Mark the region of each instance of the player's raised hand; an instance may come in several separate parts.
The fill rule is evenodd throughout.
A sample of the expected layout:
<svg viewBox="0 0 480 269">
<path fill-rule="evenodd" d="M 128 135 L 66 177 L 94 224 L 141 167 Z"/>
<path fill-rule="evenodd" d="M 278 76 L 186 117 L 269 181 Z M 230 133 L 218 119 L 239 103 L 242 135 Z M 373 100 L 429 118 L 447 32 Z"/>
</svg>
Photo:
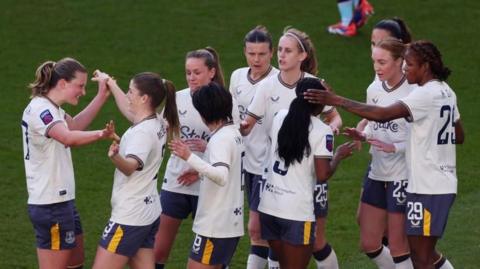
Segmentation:
<svg viewBox="0 0 480 269">
<path fill-rule="evenodd" d="M 359 129 L 349 127 L 345 127 L 343 130 L 342 134 L 354 140 L 364 141 L 366 140 L 365 135 L 361 132 L 357 130 Z"/>
<path fill-rule="evenodd" d="M 98 92 L 107 96 L 111 95 L 110 94 L 110 91 L 109 91 L 107 82 L 112 78 L 107 74 L 97 69 L 93 72 L 92 81 L 98 82 L 99 85 Z"/>
<path fill-rule="evenodd" d="M 354 148 L 355 150 L 355 143 L 351 141 L 352 142 L 347 142 L 337 147 L 335 154 L 336 155 L 342 160 L 346 158 L 351 156 L 353 153 Z"/>
<path fill-rule="evenodd" d="M 206 149 L 207 143 L 205 140 L 198 138 L 188 138 L 190 139 L 185 139 L 184 141 L 189 147 L 191 151 L 204 152 Z"/>
<path fill-rule="evenodd" d="M 340 129 L 339 131 L 338 127 L 332 125 L 328 126 L 330 127 L 334 135 L 339 135 L 340 133 Z"/>
<path fill-rule="evenodd" d="M 191 153 L 191 152 L 188 145 L 186 143 L 179 139 L 174 139 L 169 143 L 169 147 L 172 153 L 184 160 L 186 160 L 190 157 Z"/>
<path fill-rule="evenodd" d="M 332 88 L 323 80 L 320 81 L 325 89 L 326 90 L 314 89 L 309 89 L 305 92 L 303 93 L 305 99 L 312 103 L 327 105 L 339 106 L 341 103 L 341 98 L 335 94 Z"/>
<path fill-rule="evenodd" d="M 375 149 L 381 151 L 388 153 L 394 153 L 395 151 L 395 146 L 392 144 L 386 143 L 377 139 L 368 139 L 367 142 L 373 146 L 374 146 Z"/>
<path fill-rule="evenodd" d="M 109 148 L 108 152 L 108 156 L 109 158 L 113 158 L 115 156 L 119 153 L 119 144 L 115 141 L 113 141 Z"/>
<path fill-rule="evenodd" d="M 105 128 L 102 130 L 101 137 L 105 139 L 110 139 L 118 143 L 120 142 L 120 138 L 115 132 L 115 126 L 113 120 L 110 120 L 107 124 L 106 122 Z"/>
<path fill-rule="evenodd" d="M 192 184 L 198 180 L 199 178 L 199 174 L 196 170 L 192 169 L 189 169 L 187 170 L 179 176 L 178 181 L 179 184 L 186 186 L 188 186 Z"/>
</svg>

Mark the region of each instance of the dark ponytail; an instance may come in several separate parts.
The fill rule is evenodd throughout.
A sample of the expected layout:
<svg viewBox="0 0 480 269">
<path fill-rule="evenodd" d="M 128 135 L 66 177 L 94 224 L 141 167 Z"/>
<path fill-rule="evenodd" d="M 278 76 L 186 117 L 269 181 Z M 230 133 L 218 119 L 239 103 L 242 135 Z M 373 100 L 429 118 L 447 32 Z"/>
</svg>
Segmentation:
<svg viewBox="0 0 480 269">
<path fill-rule="evenodd" d="M 273 49 L 273 45 L 272 38 L 266 27 L 262 25 L 259 25 L 247 33 L 244 39 L 244 43 L 267 43 L 271 52 Z"/>
<path fill-rule="evenodd" d="M 211 47 L 205 47 L 207 48 L 188 52 L 186 58 L 196 58 L 203 59 L 205 64 L 208 68 L 210 70 L 215 67 L 215 74 L 213 78 L 212 79 L 213 82 L 215 82 L 223 87 L 225 87 L 223 72 L 221 67 L 220 62 L 219 56 L 215 49 Z"/>
<path fill-rule="evenodd" d="M 178 137 L 179 133 L 179 122 L 175 98 L 175 88 L 172 82 L 161 78 L 158 74 L 151 72 L 145 72 L 135 75 L 132 80 L 141 95 L 145 95 L 149 96 L 152 110 L 157 110 L 165 99 L 164 116 L 169 125 L 168 134 L 169 138 Z"/>
<path fill-rule="evenodd" d="M 174 138 L 179 137 L 179 132 L 180 126 L 177 109 L 176 102 L 176 90 L 174 84 L 170 81 L 164 79 L 164 85 L 166 89 L 166 96 L 164 112 L 164 117 L 169 124 L 169 137 Z"/>
<path fill-rule="evenodd" d="M 386 31 L 390 33 L 391 36 L 401 40 L 404 44 L 407 44 L 412 42 L 412 38 L 411 33 L 405 22 L 400 18 L 396 17 L 395 17 L 391 19 L 386 19 L 382 20 L 375 25 L 373 29 L 381 29 Z"/>
<path fill-rule="evenodd" d="M 37 68 L 35 76 L 35 81 L 29 84 L 29 87 L 32 91 L 32 96 L 42 96 L 47 94 L 52 88 L 56 86 L 59 80 L 64 79 L 67 81 L 70 81 L 75 78 L 75 74 L 77 71 L 83 73 L 87 72 L 85 67 L 81 63 L 76 60 L 72 58 L 64 58 L 56 63 L 53 61 L 47 61 L 42 64 Z"/>
<path fill-rule="evenodd" d="M 311 122 L 310 118 L 315 111 L 320 111 L 323 109 L 323 105 L 317 105 L 307 102 L 304 98 L 303 93 L 309 89 L 325 89 L 318 78 L 303 78 L 297 83 L 296 90 L 297 97 L 293 100 L 289 108 L 289 111 L 284 120 L 278 134 L 278 156 L 283 159 L 286 167 L 292 164 L 296 161 L 300 163 L 305 156 L 308 157 L 311 153 L 311 147 L 308 140 L 309 133 L 309 129 Z"/>
</svg>

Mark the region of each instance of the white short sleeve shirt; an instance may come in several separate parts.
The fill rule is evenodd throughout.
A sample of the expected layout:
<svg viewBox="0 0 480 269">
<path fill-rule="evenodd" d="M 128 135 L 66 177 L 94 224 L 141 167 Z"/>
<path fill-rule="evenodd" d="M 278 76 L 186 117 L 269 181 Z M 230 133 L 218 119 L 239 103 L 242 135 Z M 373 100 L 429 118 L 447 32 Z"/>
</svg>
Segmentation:
<svg viewBox="0 0 480 269">
<path fill-rule="evenodd" d="M 45 97 L 38 96 L 33 98 L 24 111 L 22 118 L 22 130 L 24 157 L 28 195 L 28 204 L 49 204 L 67 201 L 75 199 L 75 187 L 73 166 L 71 156 L 70 148 L 66 146 L 54 139 L 48 137 L 48 131 L 56 124 L 63 124 L 67 126 L 65 119 L 66 114 L 64 110 Z"/>
<path fill-rule="evenodd" d="M 406 150 L 407 167 L 409 168 L 408 177 L 409 181 L 407 191 L 411 193 L 424 194 L 443 194 L 456 193 L 457 189 L 456 162 L 455 135 L 455 128 L 454 123 L 461 117 L 458 109 L 456 96 L 454 92 L 447 83 L 436 80 L 432 80 L 423 85 L 416 88 L 406 97 L 399 100 L 408 108 L 410 115 L 407 120 L 411 121 L 411 130 Z"/>
<path fill-rule="evenodd" d="M 158 171 L 162 163 L 167 134 L 167 128 L 164 120 L 154 115 L 130 127 L 121 138 L 119 154 L 123 157 L 136 159 L 140 167 L 129 176 L 125 176 L 119 169 L 115 169 L 111 203 L 112 207 L 111 220 L 120 224 L 141 226 L 151 224 L 160 216 L 161 210 L 157 187 L 158 178 L 157 177 Z"/>
<path fill-rule="evenodd" d="M 304 157 L 300 163 L 295 162 L 287 168 L 277 153 L 278 143 L 278 133 L 288 112 L 287 110 L 282 110 L 275 116 L 271 132 L 272 145 L 269 156 L 271 160 L 264 189 L 259 206 L 259 211 L 267 214 L 286 219 L 298 221 L 315 221 L 313 194 L 317 180 L 316 176 L 314 158 L 326 158 L 331 159 L 333 154 L 333 134 L 330 127 L 317 118 L 312 116 L 308 139 L 311 147 L 311 153 L 308 157 Z"/>
<path fill-rule="evenodd" d="M 229 172 L 228 180 L 224 186 L 220 186 L 202 175 L 200 182 L 200 190 L 197 211 L 192 230 L 196 233 L 206 237 L 221 238 L 225 238 L 238 237 L 244 235 L 243 216 L 243 184 L 241 174 L 241 155 L 244 149 L 241 135 L 238 129 L 234 124 L 224 126 L 213 134 L 207 146 L 203 159 L 207 162 L 214 166 L 224 166 L 228 168 Z"/>
</svg>

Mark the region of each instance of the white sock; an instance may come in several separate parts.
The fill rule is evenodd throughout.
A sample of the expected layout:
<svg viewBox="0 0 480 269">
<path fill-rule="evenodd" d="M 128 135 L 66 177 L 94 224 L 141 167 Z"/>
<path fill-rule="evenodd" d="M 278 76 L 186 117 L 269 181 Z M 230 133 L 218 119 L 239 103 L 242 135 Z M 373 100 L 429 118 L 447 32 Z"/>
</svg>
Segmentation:
<svg viewBox="0 0 480 269">
<path fill-rule="evenodd" d="M 382 246 L 382 249 L 380 253 L 375 257 L 371 258 L 373 262 L 377 265 L 379 269 L 395 269 L 395 265 L 393 261 L 393 259 L 387 246 Z"/>
<path fill-rule="evenodd" d="M 319 262 L 316 258 L 315 260 L 315 264 L 316 262 L 317 269 L 339 269 L 339 267 L 337 257 L 335 251 L 332 249 L 330 254 L 324 260 L 320 261 Z"/>
<path fill-rule="evenodd" d="M 248 257 L 246 269 L 264 269 L 267 264 L 267 259 L 261 257 L 257 255 L 250 253 Z"/>
<path fill-rule="evenodd" d="M 278 261 L 270 260 L 272 259 L 268 258 L 268 269 L 280 269 L 280 266 Z"/>
<path fill-rule="evenodd" d="M 410 258 L 407 259 L 401 262 L 397 263 L 395 263 L 395 269 L 414 269 L 412 262 Z"/>
<path fill-rule="evenodd" d="M 448 259 L 446 259 L 445 262 L 439 269 L 454 269 L 453 265 L 450 263 Z"/>
</svg>

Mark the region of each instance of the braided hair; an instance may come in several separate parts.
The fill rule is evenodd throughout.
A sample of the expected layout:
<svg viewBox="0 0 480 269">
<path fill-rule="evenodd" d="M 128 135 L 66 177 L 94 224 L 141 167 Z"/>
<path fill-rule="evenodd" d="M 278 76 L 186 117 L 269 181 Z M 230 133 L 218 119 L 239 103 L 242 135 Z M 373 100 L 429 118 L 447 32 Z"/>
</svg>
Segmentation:
<svg viewBox="0 0 480 269">
<path fill-rule="evenodd" d="M 414 57 L 416 58 L 419 63 L 428 63 L 431 71 L 434 77 L 442 81 L 446 81 L 448 77 L 451 73 L 451 71 L 448 67 L 444 66 L 442 59 L 442 55 L 436 46 L 429 41 L 421 40 L 410 43 L 407 49 L 414 53 Z"/>
</svg>

